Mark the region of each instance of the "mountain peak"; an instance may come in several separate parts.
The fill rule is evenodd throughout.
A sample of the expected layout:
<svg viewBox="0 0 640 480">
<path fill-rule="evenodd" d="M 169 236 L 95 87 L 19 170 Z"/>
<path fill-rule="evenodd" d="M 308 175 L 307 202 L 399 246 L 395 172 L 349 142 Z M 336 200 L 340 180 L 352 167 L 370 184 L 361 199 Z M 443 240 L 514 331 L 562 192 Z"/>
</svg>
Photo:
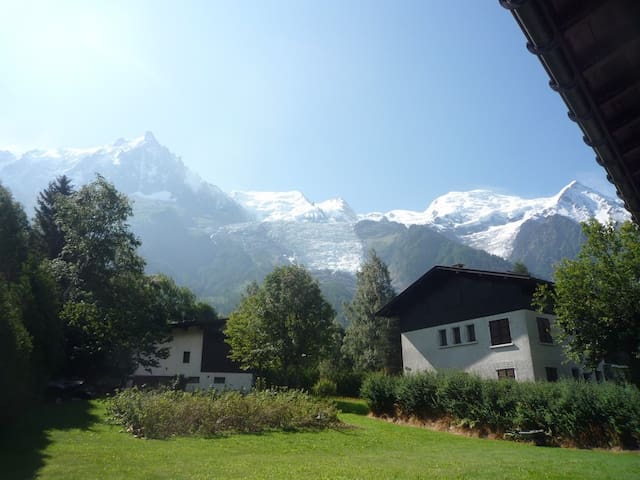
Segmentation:
<svg viewBox="0 0 640 480">
<path fill-rule="evenodd" d="M 151 131 L 146 131 L 144 135 L 144 142 L 148 144 L 157 145 L 158 145 L 158 141 L 154 135 Z"/>
</svg>

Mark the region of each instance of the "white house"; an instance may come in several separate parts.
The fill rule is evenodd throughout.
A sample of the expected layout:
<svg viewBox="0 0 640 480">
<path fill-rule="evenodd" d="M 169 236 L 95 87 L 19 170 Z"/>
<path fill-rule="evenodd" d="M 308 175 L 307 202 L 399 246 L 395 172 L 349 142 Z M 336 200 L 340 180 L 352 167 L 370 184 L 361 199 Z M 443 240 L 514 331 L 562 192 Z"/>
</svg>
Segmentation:
<svg viewBox="0 0 640 480">
<path fill-rule="evenodd" d="M 171 383 L 179 374 L 186 378 L 186 390 L 206 389 L 210 388 L 223 389 L 248 390 L 252 387 L 253 375 L 242 370 L 228 358 L 229 348 L 224 341 L 224 335 L 222 331 L 224 320 L 215 323 L 194 321 L 177 323 L 172 326 L 171 332 L 172 340 L 165 346 L 169 347 L 169 358 L 159 360 L 159 366 L 150 368 L 138 367 L 131 379 L 134 385 L 155 385 Z"/>
<path fill-rule="evenodd" d="M 548 313 L 540 314 L 531 307 L 533 292 L 538 284 L 549 282 L 524 275 L 507 272 L 496 272 L 456 267 L 436 266 L 398 295 L 379 311 L 378 315 L 396 318 L 400 327 L 403 367 L 405 373 L 425 371 L 462 370 L 487 378 L 513 378 L 517 380 L 556 380 L 560 377 L 579 378 L 586 374 L 579 366 L 566 360 L 561 347 L 554 339 L 554 315 Z M 597 379 L 602 378 L 602 371 L 596 371 Z"/>
</svg>

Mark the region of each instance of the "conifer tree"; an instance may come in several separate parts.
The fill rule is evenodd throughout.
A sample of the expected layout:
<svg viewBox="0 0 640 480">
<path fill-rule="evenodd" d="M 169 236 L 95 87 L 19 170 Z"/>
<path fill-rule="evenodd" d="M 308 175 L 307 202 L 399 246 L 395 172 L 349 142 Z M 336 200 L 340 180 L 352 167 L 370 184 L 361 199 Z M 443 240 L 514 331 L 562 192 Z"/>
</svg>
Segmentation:
<svg viewBox="0 0 640 480">
<path fill-rule="evenodd" d="M 74 189 L 68 177 L 64 175 L 58 177 L 53 181 L 49 183 L 48 187 L 39 194 L 35 211 L 34 228 L 37 241 L 39 246 L 47 258 L 52 259 L 58 257 L 61 252 L 64 245 L 64 236 L 56 222 L 57 203 L 60 196 L 67 197 L 73 193 Z"/>
<path fill-rule="evenodd" d="M 344 336 L 343 351 L 347 357 L 352 359 L 355 369 L 369 371 L 398 371 L 400 364 L 400 341 L 398 329 L 393 319 L 378 317 L 374 314 L 395 296 L 387 266 L 379 257 L 374 250 L 370 250 L 366 260 L 357 274 L 356 290 L 352 302 L 345 305 L 345 314 L 350 323 Z"/>
</svg>

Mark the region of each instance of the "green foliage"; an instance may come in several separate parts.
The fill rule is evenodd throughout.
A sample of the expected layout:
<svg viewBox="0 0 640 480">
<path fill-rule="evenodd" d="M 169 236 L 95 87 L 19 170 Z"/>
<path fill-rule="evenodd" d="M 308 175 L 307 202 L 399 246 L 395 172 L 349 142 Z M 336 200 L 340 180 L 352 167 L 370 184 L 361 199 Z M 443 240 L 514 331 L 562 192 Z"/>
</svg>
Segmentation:
<svg viewBox="0 0 640 480">
<path fill-rule="evenodd" d="M 18 301 L 6 282 L 0 277 L 0 421 L 5 421 L 12 418 L 21 413 L 30 397 L 30 355 L 32 351 L 32 345 L 30 336 L 22 321 L 21 313 L 18 307 Z"/>
<path fill-rule="evenodd" d="M 609 383 L 599 384 L 567 380 L 558 382 L 522 383 L 505 380 L 487 380 L 464 373 L 450 373 L 442 374 L 421 373 L 399 377 L 392 377 L 374 373 L 365 379 L 361 393 L 375 415 L 397 415 L 403 418 L 415 418 L 425 420 L 449 419 L 458 425 L 474 428 L 481 431 L 498 433 L 541 430 L 550 444 L 567 444 L 583 447 L 614 447 L 637 448 L 640 444 L 640 391 L 634 385 Z"/>
<path fill-rule="evenodd" d="M 3 276 L 6 281 L 12 282 L 17 280 L 20 274 L 20 270 L 23 262 L 27 259 L 28 251 L 28 245 L 29 227 L 27 218 L 21 205 L 13 199 L 12 194 L 0 184 L 0 276 Z"/>
<path fill-rule="evenodd" d="M 52 213 L 64 241 L 57 257 L 48 263 L 62 291 L 62 306 L 60 317 L 64 324 L 65 348 L 65 373 L 91 379 L 99 377 L 113 377 L 114 382 L 131 372 L 136 364 L 152 365 L 167 352 L 157 346 L 168 339 L 167 322 L 178 320 L 188 304 L 190 315 L 194 315 L 195 298 L 188 292 L 180 289 L 167 279 L 146 278 L 143 271 L 144 262 L 137 252 L 139 242 L 131 231 L 127 221 L 132 212 L 129 200 L 101 176 L 97 176 L 96 180 L 72 194 L 58 192 L 64 185 L 51 185 L 43 199 L 53 199 L 51 203 L 41 202 L 42 230 Z M 50 232 L 54 238 L 57 232 Z"/>
<path fill-rule="evenodd" d="M 514 264 L 512 271 L 515 273 L 525 275 L 530 275 L 529 269 L 528 268 L 524 263 L 520 261 L 516 261 Z"/>
<path fill-rule="evenodd" d="M 602 225 L 594 219 L 582 225 L 586 240 L 575 260 L 563 260 L 556 268 L 554 289 L 539 289 L 535 302 L 539 309 L 551 303 L 557 317 L 556 324 L 561 330 L 561 340 L 565 342 L 569 356 L 576 361 L 593 367 L 604 359 L 614 359 L 614 363 L 625 363 L 629 365 L 635 382 L 640 382 L 640 227 L 628 221 L 619 228 L 613 225 Z M 621 353 L 622 358 L 614 358 Z"/>
<path fill-rule="evenodd" d="M 335 396 L 337 393 L 337 387 L 336 382 L 332 380 L 327 378 L 321 377 L 315 384 L 312 389 L 312 393 L 316 396 L 322 397 L 326 397 Z"/>
<path fill-rule="evenodd" d="M 71 196 L 58 196 L 56 202 L 56 223 L 64 236 L 65 243 L 55 265 L 69 287 L 67 298 L 72 298 L 77 291 L 92 292 L 99 298 L 109 290 L 104 288 L 115 275 L 132 273 L 142 274 L 145 261 L 135 252 L 140 243 L 131 231 L 127 221 L 132 212 L 129 201 L 125 195 L 117 191 L 114 186 L 98 175 L 95 181 L 83 187 Z"/>
<path fill-rule="evenodd" d="M 230 358 L 241 364 L 243 369 L 254 369 L 258 375 L 279 383 L 283 382 L 289 385 L 300 385 L 301 379 L 307 376 L 306 371 L 316 370 L 321 359 L 327 356 L 331 343 L 334 328 L 333 319 L 335 312 L 322 296 L 318 284 L 303 267 L 297 266 L 278 267 L 267 276 L 261 286 L 251 288 L 237 309 L 229 318 L 225 332 L 227 342 L 231 348 Z"/>
<path fill-rule="evenodd" d="M 63 175 L 50 182 L 46 189 L 39 193 L 35 211 L 34 226 L 34 235 L 36 238 L 36 242 L 46 258 L 53 259 L 59 256 L 65 243 L 64 236 L 56 220 L 57 205 L 59 196 L 66 197 L 70 196 L 74 192 L 74 188 L 67 176 Z"/>
<path fill-rule="evenodd" d="M 107 401 L 107 411 L 112 422 L 122 425 L 135 435 L 150 438 L 166 438 L 174 436 L 202 435 L 209 436 L 232 433 L 255 433 L 278 430 L 290 431 L 307 430 L 315 430 L 340 426 L 335 405 L 328 401 L 314 398 L 307 394 L 296 390 L 271 390 L 255 391 L 245 395 L 235 391 L 218 392 L 214 390 L 191 393 L 176 391 L 142 391 L 134 388 L 119 392 Z"/>
<path fill-rule="evenodd" d="M 23 264 L 23 270 L 18 283 L 13 286 L 25 326 L 30 336 L 33 347 L 31 358 L 31 368 L 34 388 L 36 393 L 41 393 L 49 379 L 59 373 L 64 361 L 63 342 L 63 327 L 59 314 L 60 308 L 58 287 L 46 264 L 40 264 L 31 256 L 28 261 Z"/>
<path fill-rule="evenodd" d="M 376 415 L 394 415 L 396 412 L 397 388 L 401 377 L 387 375 L 387 374 L 376 372 L 366 376 L 363 382 L 360 393 L 361 397 L 367 400 L 370 410 Z"/>
<path fill-rule="evenodd" d="M 351 304 L 345 304 L 345 314 L 349 323 L 343 342 L 343 351 L 353 362 L 357 370 L 370 371 L 378 371 L 384 369 L 388 371 L 398 371 L 400 362 L 400 334 L 395 320 L 376 316 L 376 312 L 392 299 L 395 295 L 387 267 L 374 250 L 370 250 L 367 258 L 357 273 L 356 291 Z"/>
<path fill-rule="evenodd" d="M 414 375 L 409 375 L 398 377 L 395 393 L 397 406 L 402 415 L 409 417 L 426 418 L 432 418 L 438 414 L 437 406 L 439 406 L 437 397 L 438 385 L 436 375 L 428 372 L 421 372 Z"/>
</svg>

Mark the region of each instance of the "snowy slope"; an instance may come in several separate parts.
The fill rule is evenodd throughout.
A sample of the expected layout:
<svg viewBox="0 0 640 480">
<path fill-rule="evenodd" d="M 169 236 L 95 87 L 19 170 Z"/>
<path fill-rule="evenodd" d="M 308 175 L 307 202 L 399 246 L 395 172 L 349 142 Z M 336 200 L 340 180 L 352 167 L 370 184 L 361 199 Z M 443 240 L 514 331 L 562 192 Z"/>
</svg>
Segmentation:
<svg viewBox="0 0 640 480">
<path fill-rule="evenodd" d="M 295 222 L 353 222 L 357 220 L 357 216 L 346 202 L 340 198 L 330 199 L 317 204 L 309 201 L 300 191 L 279 192 L 237 191 L 232 193 L 232 198 L 242 205 L 250 212 L 255 215 L 256 220 L 272 222 L 280 221 Z"/>
<path fill-rule="evenodd" d="M 38 192 L 42 190 L 56 177 L 63 174 L 68 176 L 76 186 L 81 186 L 93 180 L 98 172 L 114 184 L 116 188 L 130 196 L 139 204 L 165 202 L 172 203 L 179 202 L 182 207 L 205 213 L 203 210 L 226 211 L 226 221 L 245 219 L 246 214 L 242 208 L 217 187 L 204 181 L 201 177 L 186 167 L 180 158 L 158 142 L 151 132 L 129 141 L 120 139 L 112 144 L 83 149 L 71 148 L 44 150 L 31 150 L 23 153 L 0 151 L 0 178 L 12 191 L 15 197 L 25 205 L 27 212 L 31 212 Z"/>
<path fill-rule="evenodd" d="M 301 191 L 277 192 L 234 192 L 228 195 L 187 168 L 180 158 L 159 143 L 150 132 L 129 141 L 121 139 L 110 145 L 81 149 L 32 150 L 24 153 L 0 150 L 0 179 L 31 214 L 37 193 L 58 175 L 67 174 L 77 186 L 90 182 L 99 172 L 135 201 L 137 215 L 144 212 L 147 222 L 162 221 L 161 227 L 173 233 L 183 228 L 186 238 L 190 235 L 202 235 L 214 242 L 215 238 L 238 238 L 237 249 L 258 260 L 267 245 L 282 258 L 305 264 L 311 268 L 354 273 L 358 269 L 364 253 L 364 241 L 356 233 L 356 225 L 360 220 L 388 221 L 407 226 L 423 225 L 461 243 L 509 259 L 522 226 L 532 220 L 550 218 L 557 215 L 579 222 L 594 217 L 603 222 L 627 220 L 629 216 L 620 203 L 576 182 L 572 182 L 552 197 L 527 199 L 480 190 L 465 192 L 451 192 L 436 199 L 423 211 L 396 210 L 358 215 L 341 197 L 318 202 L 309 201 Z M 153 220 L 169 208 L 174 212 L 161 220 Z M 157 238 L 142 239 L 150 250 Z"/>
<path fill-rule="evenodd" d="M 362 214 L 361 219 L 379 220 L 384 219 L 408 225 L 427 225 L 460 241 L 465 244 L 508 259 L 513 249 L 513 243 L 523 223 L 529 220 L 559 215 L 581 222 L 593 217 L 602 222 L 614 221 L 619 222 L 628 219 L 629 215 L 619 201 L 605 196 L 577 182 L 573 181 L 552 197 L 530 199 L 498 194 L 485 190 L 475 190 L 467 192 L 451 192 L 435 199 L 424 212 L 394 210 L 387 213 Z"/>
</svg>

